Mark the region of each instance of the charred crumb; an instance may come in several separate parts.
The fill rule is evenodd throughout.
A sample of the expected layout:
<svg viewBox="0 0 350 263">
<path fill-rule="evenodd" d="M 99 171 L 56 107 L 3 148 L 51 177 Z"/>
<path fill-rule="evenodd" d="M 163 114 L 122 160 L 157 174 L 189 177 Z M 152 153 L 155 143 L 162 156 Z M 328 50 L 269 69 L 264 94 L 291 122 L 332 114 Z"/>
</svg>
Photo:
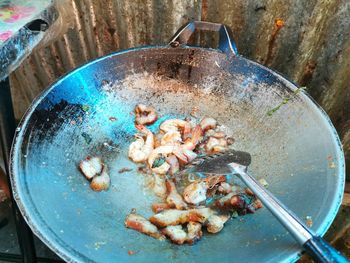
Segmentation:
<svg viewBox="0 0 350 263">
<path fill-rule="evenodd" d="M 123 173 L 132 171 L 134 169 L 128 168 L 123 168 L 119 170 L 118 173 Z"/>
<path fill-rule="evenodd" d="M 235 141 L 235 139 L 231 137 L 227 137 L 226 140 L 228 145 L 232 145 Z"/>
<path fill-rule="evenodd" d="M 137 169 L 138 172 L 140 173 L 147 174 L 147 167 L 145 166 L 139 166 Z"/>
</svg>

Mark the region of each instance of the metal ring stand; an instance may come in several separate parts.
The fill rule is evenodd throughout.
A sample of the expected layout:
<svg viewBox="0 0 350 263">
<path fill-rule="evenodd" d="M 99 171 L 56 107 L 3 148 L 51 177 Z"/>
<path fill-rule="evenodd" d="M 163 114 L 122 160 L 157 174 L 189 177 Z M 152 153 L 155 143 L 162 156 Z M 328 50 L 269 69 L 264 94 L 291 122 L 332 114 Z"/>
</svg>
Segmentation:
<svg viewBox="0 0 350 263">
<path fill-rule="evenodd" d="M 16 126 L 14 115 L 9 79 L 7 76 L 6 80 L 0 81 L 0 143 L 5 164 L 5 170 L 8 180 L 11 194 L 12 210 L 14 217 L 17 236 L 21 254 L 19 255 L 8 253 L 0 253 L 0 261 L 32 263 L 33 262 L 62 262 L 64 261 L 37 257 L 34 244 L 33 234 L 22 216 L 12 195 L 8 164 L 12 141 Z"/>
</svg>

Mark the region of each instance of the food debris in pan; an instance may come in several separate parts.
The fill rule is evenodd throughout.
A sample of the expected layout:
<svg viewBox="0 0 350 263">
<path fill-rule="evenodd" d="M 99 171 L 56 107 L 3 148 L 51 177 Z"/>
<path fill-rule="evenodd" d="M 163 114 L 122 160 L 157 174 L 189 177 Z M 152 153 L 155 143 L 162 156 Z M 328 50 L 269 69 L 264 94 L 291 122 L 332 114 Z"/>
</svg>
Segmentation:
<svg viewBox="0 0 350 263">
<path fill-rule="evenodd" d="M 312 227 L 313 225 L 313 221 L 311 216 L 306 216 L 306 223 L 308 227 Z"/>
<path fill-rule="evenodd" d="M 231 217 L 253 213 L 258 209 L 262 207 L 261 203 L 249 189 L 244 189 L 226 182 L 226 177 L 222 175 L 209 175 L 204 178 L 197 178 L 191 175 L 179 179 L 177 172 L 183 169 L 194 160 L 199 157 L 229 150 L 230 146 L 234 143 L 234 139 L 228 136 L 223 132 L 215 119 L 206 117 L 197 123 L 189 119 L 168 119 L 160 124 L 159 131 L 154 133 L 145 126 L 155 122 L 158 116 L 153 107 L 140 104 L 135 107 L 135 126 L 138 131 L 133 142 L 129 145 L 128 156 L 132 161 L 142 165 L 137 170 L 153 177 L 153 189 L 155 194 L 163 200 L 150 206 L 155 214 L 148 219 L 138 214 L 134 210 L 125 218 L 125 226 L 152 237 L 159 239 L 169 238 L 174 244 L 193 244 L 202 238 L 204 227 L 208 233 L 215 234 L 220 232 Z M 181 185 L 181 191 L 176 187 Z"/>
<path fill-rule="evenodd" d="M 306 90 L 306 87 L 301 87 L 299 88 L 294 91 L 293 92 L 290 96 L 284 98 L 282 102 L 272 109 L 267 112 L 267 115 L 270 116 L 271 116 L 285 104 L 287 104 L 289 100 L 291 100 L 292 97 L 297 95 L 300 91 L 305 90 Z"/>
<path fill-rule="evenodd" d="M 120 169 L 118 172 L 119 173 L 123 173 L 132 171 L 133 169 L 125 167 L 125 168 Z"/>
</svg>

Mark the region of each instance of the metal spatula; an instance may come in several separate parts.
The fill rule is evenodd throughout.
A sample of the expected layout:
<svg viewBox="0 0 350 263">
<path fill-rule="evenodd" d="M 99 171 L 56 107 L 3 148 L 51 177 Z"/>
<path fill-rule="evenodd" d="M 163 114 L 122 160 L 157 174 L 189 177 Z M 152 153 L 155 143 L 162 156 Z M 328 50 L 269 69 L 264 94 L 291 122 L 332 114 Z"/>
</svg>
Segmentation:
<svg viewBox="0 0 350 263">
<path fill-rule="evenodd" d="M 249 153 L 238 151 L 230 151 L 223 153 L 204 157 L 195 162 L 187 169 L 180 173 L 185 173 L 218 174 L 222 175 L 235 174 L 252 190 L 261 201 L 280 222 L 292 235 L 310 256 L 318 262 L 349 262 L 343 256 L 324 240 L 320 237 L 315 235 L 309 228 L 305 226 L 299 218 L 291 211 L 282 204 L 273 194 L 268 191 L 253 177 L 247 173 L 247 168 L 251 161 L 251 157 Z"/>
</svg>

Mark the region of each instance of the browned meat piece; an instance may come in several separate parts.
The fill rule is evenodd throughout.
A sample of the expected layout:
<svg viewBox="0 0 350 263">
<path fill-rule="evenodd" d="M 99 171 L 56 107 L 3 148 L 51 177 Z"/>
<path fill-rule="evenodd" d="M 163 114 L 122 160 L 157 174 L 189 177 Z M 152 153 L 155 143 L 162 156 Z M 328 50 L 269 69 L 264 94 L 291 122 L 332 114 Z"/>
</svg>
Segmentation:
<svg viewBox="0 0 350 263">
<path fill-rule="evenodd" d="M 175 173 L 179 171 L 179 162 L 176 156 L 175 155 L 171 155 L 166 158 L 167 163 L 170 165 L 169 173 L 172 175 L 177 174 Z"/>
<path fill-rule="evenodd" d="M 130 213 L 126 218 L 125 223 L 125 227 L 130 228 L 142 233 L 153 237 L 159 239 L 164 239 L 164 237 L 158 230 L 156 226 L 143 217 L 135 213 Z"/>
<path fill-rule="evenodd" d="M 257 210 L 263 207 L 263 206 L 262 202 L 258 199 L 256 199 L 253 203 L 254 208 Z"/>
<path fill-rule="evenodd" d="M 168 195 L 166 199 L 167 203 L 176 207 L 176 209 L 181 209 L 179 210 L 187 209 L 187 205 L 184 201 L 182 197 L 177 191 L 175 184 L 172 181 L 168 180 L 166 182 L 167 193 Z"/>
<path fill-rule="evenodd" d="M 165 227 L 171 225 L 176 225 L 183 224 L 189 221 L 188 219 L 189 215 L 189 211 L 185 210 L 168 209 L 154 215 L 150 218 L 150 222 L 155 225 L 159 227 Z"/>
<path fill-rule="evenodd" d="M 162 203 L 156 203 L 152 204 L 152 210 L 154 213 L 158 213 L 164 210 L 168 209 L 175 208 L 174 204 Z"/>
<path fill-rule="evenodd" d="M 159 227 L 165 227 L 171 225 L 176 225 L 188 223 L 190 221 L 198 222 L 203 223 L 212 215 L 215 214 L 215 211 L 209 208 L 200 208 L 196 209 L 184 210 L 171 209 L 165 210 L 159 213 L 154 215 L 150 218 L 150 222 Z"/>
<path fill-rule="evenodd" d="M 181 225 L 177 225 L 175 226 L 168 226 L 165 228 L 161 230 L 163 234 L 170 238 L 171 241 L 176 244 L 180 245 L 184 243 L 187 239 L 187 235 L 185 231 L 183 230 Z"/>
<path fill-rule="evenodd" d="M 207 192 L 208 188 L 206 182 L 202 180 L 201 180 L 193 182 L 184 189 L 183 194 L 185 201 L 190 204 L 194 204 L 196 205 L 206 200 L 207 196 Z"/>
<path fill-rule="evenodd" d="M 200 126 L 204 132 L 205 131 L 212 129 L 215 129 L 217 125 L 217 121 L 215 119 L 208 117 L 206 117 L 202 119 L 200 123 Z"/>
<path fill-rule="evenodd" d="M 219 207 L 220 208 L 236 210 L 240 215 L 244 215 L 248 213 L 253 213 L 258 209 L 262 207 L 262 203 L 254 196 L 248 196 L 247 194 L 243 193 L 236 194 L 233 192 L 229 194 L 220 199 L 215 202 L 215 206 Z"/>
<path fill-rule="evenodd" d="M 218 188 L 218 192 L 222 194 L 226 194 L 225 195 L 230 193 L 231 191 L 232 193 L 232 187 L 229 183 L 225 182 L 224 182 L 220 183 L 220 184 Z"/>
<path fill-rule="evenodd" d="M 210 135 L 213 137 L 219 139 L 227 137 L 225 136 L 227 135 L 223 132 L 220 131 L 218 132 L 213 133 L 213 135 Z"/>
<path fill-rule="evenodd" d="M 198 209 L 193 209 L 189 210 L 189 221 L 199 222 L 202 223 L 206 222 L 206 220 L 212 215 L 217 213 L 213 210 L 209 208 L 196 208 Z"/>
<path fill-rule="evenodd" d="M 205 150 L 209 153 L 222 152 L 227 150 L 227 143 L 226 139 L 222 138 L 209 137 L 205 146 Z"/>
<path fill-rule="evenodd" d="M 156 112 L 154 108 L 152 107 L 141 104 L 138 104 L 135 108 L 135 112 L 136 116 L 135 120 L 136 124 L 138 124 L 145 125 L 154 123 L 157 119 L 158 117 Z"/>
<path fill-rule="evenodd" d="M 192 245 L 197 241 L 201 239 L 202 235 L 203 234 L 201 228 L 202 230 L 202 224 L 197 222 L 194 222 L 190 221 L 187 225 L 187 229 L 188 233 L 186 242 Z"/>
<path fill-rule="evenodd" d="M 187 203 L 197 205 L 206 200 L 207 196 L 207 192 L 208 190 L 213 188 L 218 184 L 227 180 L 225 176 L 210 176 L 202 180 L 198 180 L 190 184 L 184 189 L 183 193 L 184 199 Z"/>
<path fill-rule="evenodd" d="M 215 204 L 217 207 L 222 208 L 230 208 L 231 206 L 231 198 L 236 194 L 232 192 L 230 193 L 216 201 Z"/>
<path fill-rule="evenodd" d="M 207 223 L 206 221 L 207 231 L 210 233 L 217 233 L 221 231 L 224 226 L 224 223 L 231 217 L 228 215 L 213 215 L 209 217 Z"/>
<path fill-rule="evenodd" d="M 110 177 L 107 170 L 107 166 L 105 165 L 103 165 L 102 173 L 99 175 L 94 176 L 90 184 L 91 189 L 95 191 L 97 191 L 108 190 L 108 189 L 110 185 Z"/>
<path fill-rule="evenodd" d="M 96 174 L 100 174 L 102 170 L 103 166 L 103 162 L 102 162 L 101 158 L 97 157 L 93 157 L 88 156 L 86 159 L 80 162 L 79 167 L 81 171 L 86 178 L 86 179 L 91 180 Z"/>
<path fill-rule="evenodd" d="M 245 193 L 250 196 L 255 196 L 255 195 L 252 191 L 251 189 L 247 188 L 245 188 Z"/>
<path fill-rule="evenodd" d="M 154 185 L 153 190 L 155 194 L 159 197 L 164 198 L 166 195 L 167 191 L 165 183 L 165 179 L 164 175 L 162 175 L 154 174 Z"/>
</svg>

